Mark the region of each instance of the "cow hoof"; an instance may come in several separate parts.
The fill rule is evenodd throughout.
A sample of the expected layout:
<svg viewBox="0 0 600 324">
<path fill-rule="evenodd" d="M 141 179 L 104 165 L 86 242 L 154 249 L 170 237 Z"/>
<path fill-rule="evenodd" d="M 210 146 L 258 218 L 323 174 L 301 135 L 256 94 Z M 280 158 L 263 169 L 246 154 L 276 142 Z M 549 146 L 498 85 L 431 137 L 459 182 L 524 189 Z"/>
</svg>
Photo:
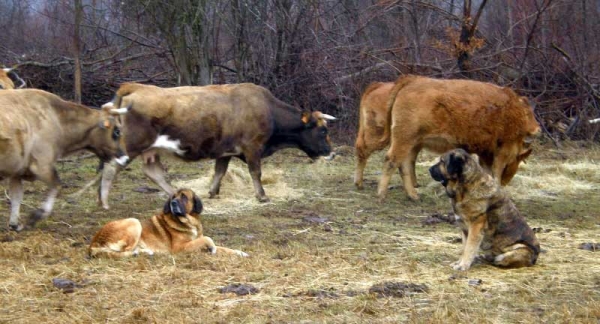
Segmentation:
<svg viewBox="0 0 600 324">
<path fill-rule="evenodd" d="M 30 227 L 34 227 L 38 221 L 45 219 L 46 217 L 45 213 L 43 209 L 38 209 L 36 210 L 30 214 L 28 221 L 28 226 Z"/>
<path fill-rule="evenodd" d="M 270 200 L 267 196 L 263 196 L 261 197 L 257 197 L 258 201 L 262 203 L 269 202 Z"/>
<path fill-rule="evenodd" d="M 358 184 L 360 183 L 355 183 L 355 186 L 357 190 L 363 190 L 364 188 L 362 183 Z"/>
<path fill-rule="evenodd" d="M 416 195 L 409 195 L 410 200 L 417 202 L 420 201 L 420 197 L 419 196 L 415 194 Z"/>
<path fill-rule="evenodd" d="M 13 231 L 18 232 L 22 231 L 24 227 L 22 224 L 9 224 L 9 229 Z"/>
<path fill-rule="evenodd" d="M 212 199 L 217 198 L 217 194 L 210 192 L 209 193 L 209 199 Z"/>
</svg>

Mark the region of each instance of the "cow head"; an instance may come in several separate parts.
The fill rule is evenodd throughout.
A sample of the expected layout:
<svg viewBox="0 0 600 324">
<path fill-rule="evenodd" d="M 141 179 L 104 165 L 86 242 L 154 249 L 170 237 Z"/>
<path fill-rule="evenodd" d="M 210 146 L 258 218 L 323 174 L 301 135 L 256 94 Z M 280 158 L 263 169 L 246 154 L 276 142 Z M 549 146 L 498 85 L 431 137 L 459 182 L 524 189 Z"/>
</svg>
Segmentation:
<svg viewBox="0 0 600 324">
<path fill-rule="evenodd" d="M 116 162 L 121 165 L 125 165 L 129 159 L 129 158 L 126 154 L 124 137 L 121 134 L 121 128 L 122 124 L 118 117 L 123 114 L 127 113 L 128 109 L 117 109 L 111 106 L 109 107 L 103 106 L 100 111 L 100 119 L 97 126 L 92 131 L 90 135 L 92 150 L 98 155 L 101 160 L 106 161 L 114 157 Z"/>
<path fill-rule="evenodd" d="M 512 179 L 516 173 L 521 162 L 523 162 L 529 157 L 532 152 L 531 144 L 533 140 L 533 136 L 529 136 L 521 143 L 516 145 L 513 156 L 515 157 L 512 160 L 508 162 L 503 171 L 500 181 L 501 185 L 504 186 L 508 184 Z"/>
<path fill-rule="evenodd" d="M 14 89 L 16 84 L 12 81 L 18 81 L 18 88 L 23 88 L 26 84 L 24 80 L 19 77 L 13 69 L 7 68 L 4 68 L 0 69 L 0 89 Z"/>
<path fill-rule="evenodd" d="M 324 114 L 318 111 L 313 112 L 303 112 L 301 119 L 304 126 L 300 132 L 299 141 L 299 146 L 310 158 L 315 159 L 320 156 L 328 156 L 331 152 L 331 142 L 328 133 L 327 124 L 327 120 L 335 120 L 336 118 L 330 115 Z"/>
</svg>

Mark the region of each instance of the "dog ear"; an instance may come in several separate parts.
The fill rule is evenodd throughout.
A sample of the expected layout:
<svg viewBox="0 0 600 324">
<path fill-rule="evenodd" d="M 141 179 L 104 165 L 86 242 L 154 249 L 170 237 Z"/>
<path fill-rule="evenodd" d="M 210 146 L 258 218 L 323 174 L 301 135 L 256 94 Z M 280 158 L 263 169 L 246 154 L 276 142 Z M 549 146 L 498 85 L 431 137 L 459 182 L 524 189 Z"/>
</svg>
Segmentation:
<svg viewBox="0 0 600 324">
<path fill-rule="evenodd" d="M 198 214 L 199 214 L 202 212 L 203 208 L 202 202 L 201 202 L 200 198 L 195 195 L 194 194 L 193 201 L 193 207 L 192 212 Z"/>
<path fill-rule="evenodd" d="M 465 158 L 462 154 L 458 154 L 454 152 L 449 155 L 449 158 L 446 165 L 446 169 L 449 175 L 454 176 L 460 177 L 462 175 L 465 162 Z"/>
<path fill-rule="evenodd" d="M 170 205 L 171 201 L 171 198 L 169 198 L 166 202 L 163 208 L 163 214 L 169 214 L 171 213 L 171 209 Z"/>
</svg>

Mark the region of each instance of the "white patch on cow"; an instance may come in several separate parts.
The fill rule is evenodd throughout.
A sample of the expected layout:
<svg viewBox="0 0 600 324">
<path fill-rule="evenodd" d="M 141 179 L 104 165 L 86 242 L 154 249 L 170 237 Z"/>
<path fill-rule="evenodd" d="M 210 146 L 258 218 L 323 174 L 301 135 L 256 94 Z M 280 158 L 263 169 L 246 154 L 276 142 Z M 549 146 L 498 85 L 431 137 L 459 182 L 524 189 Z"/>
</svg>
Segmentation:
<svg viewBox="0 0 600 324">
<path fill-rule="evenodd" d="M 126 155 L 122 156 L 118 158 L 115 158 L 114 161 L 118 164 L 122 166 L 125 166 L 129 159 L 130 158 Z"/>
<path fill-rule="evenodd" d="M 44 203 L 42 209 L 43 207 L 44 213 L 44 217 L 48 216 L 52 210 L 56 197 L 59 191 L 58 187 L 53 189 L 51 189 L 48 195 L 47 199 Z"/>
<path fill-rule="evenodd" d="M 196 238 L 198 236 L 198 232 L 196 228 L 193 228 L 192 230 L 192 234 L 193 238 Z"/>
<path fill-rule="evenodd" d="M 222 157 L 231 156 L 237 156 L 241 154 L 242 152 L 241 148 L 237 146 L 231 151 L 226 152 L 221 155 Z"/>
<path fill-rule="evenodd" d="M 159 135 L 156 140 L 152 145 L 151 147 L 154 148 L 164 149 L 171 152 L 175 153 L 179 155 L 182 155 L 186 152 L 180 148 L 180 144 L 181 144 L 180 140 L 170 140 L 168 136 L 169 135 Z"/>
</svg>

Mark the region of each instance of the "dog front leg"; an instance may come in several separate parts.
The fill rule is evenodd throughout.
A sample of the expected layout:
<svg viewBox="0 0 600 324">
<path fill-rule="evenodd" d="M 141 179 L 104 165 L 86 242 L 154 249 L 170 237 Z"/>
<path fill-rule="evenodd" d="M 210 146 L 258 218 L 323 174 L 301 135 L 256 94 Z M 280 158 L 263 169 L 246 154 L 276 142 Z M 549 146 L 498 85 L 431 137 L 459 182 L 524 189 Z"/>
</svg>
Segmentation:
<svg viewBox="0 0 600 324">
<path fill-rule="evenodd" d="M 182 244 L 178 244 L 173 246 L 173 253 L 176 253 L 184 251 L 187 252 L 192 252 L 200 250 L 208 250 L 211 254 L 215 254 L 217 252 L 217 248 L 215 244 L 211 238 L 206 236 L 203 236 L 196 239 Z"/>
<path fill-rule="evenodd" d="M 453 265 L 453 269 L 458 270 L 465 271 L 469 269 L 479 249 L 484 237 L 483 229 L 485 225 L 485 217 L 478 217 L 475 221 L 469 224 L 466 242 L 462 256 L 457 263 Z M 464 231 L 463 234 L 464 237 Z"/>
<path fill-rule="evenodd" d="M 244 257 L 248 257 L 250 255 L 240 250 L 232 249 L 220 246 L 217 246 L 217 253 L 224 253 L 236 255 Z"/>
</svg>

